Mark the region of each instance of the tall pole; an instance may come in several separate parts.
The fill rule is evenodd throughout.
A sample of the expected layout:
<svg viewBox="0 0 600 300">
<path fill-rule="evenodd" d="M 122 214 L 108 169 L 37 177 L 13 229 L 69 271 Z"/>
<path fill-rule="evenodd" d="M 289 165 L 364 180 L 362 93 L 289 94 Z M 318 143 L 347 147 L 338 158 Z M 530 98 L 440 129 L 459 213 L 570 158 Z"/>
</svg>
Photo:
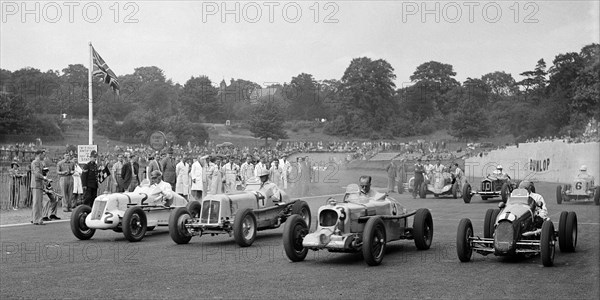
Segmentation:
<svg viewBox="0 0 600 300">
<path fill-rule="evenodd" d="M 93 61 L 92 44 L 93 43 L 89 42 L 89 54 L 90 52 L 88 75 L 88 86 L 89 84 L 88 93 L 88 102 L 89 110 L 88 114 L 89 124 L 89 130 L 88 143 L 89 145 L 93 145 L 93 104 L 92 79 Z"/>
</svg>

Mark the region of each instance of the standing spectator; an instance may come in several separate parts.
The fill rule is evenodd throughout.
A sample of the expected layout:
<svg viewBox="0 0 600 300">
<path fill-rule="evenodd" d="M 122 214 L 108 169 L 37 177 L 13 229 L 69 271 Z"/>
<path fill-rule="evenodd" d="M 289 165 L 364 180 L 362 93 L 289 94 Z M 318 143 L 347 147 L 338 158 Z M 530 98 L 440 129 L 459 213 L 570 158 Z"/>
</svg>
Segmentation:
<svg viewBox="0 0 600 300">
<path fill-rule="evenodd" d="M 424 182 L 424 179 L 425 167 L 421 162 L 421 158 L 418 158 L 416 163 L 414 167 L 414 171 L 413 192 L 413 198 L 416 198 L 417 193 L 418 193 L 421 186 Z"/>
<path fill-rule="evenodd" d="M 279 163 L 281 167 L 282 174 L 283 188 L 285 190 L 287 190 L 288 186 L 288 182 L 291 170 L 291 165 L 289 161 L 287 159 L 287 155 L 282 155 L 281 159 Z"/>
<path fill-rule="evenodd" d="M 273 159 L 273 163 L 269 171 L 269 175 L 272 180 L 272 182 L 276 184 L 277 186 L 281 186 L 283 181 L 283 173 L 280 166 L 279 165 L 279 160 L 277 159 Z"/>
<path fill-rule="evenodd" d="M 140 167 L 138 161 L 139 157 L 134 153 L 131 153 L 129 161 L 130 161 L 131 175 L 131 180 L 129 184 L 128 189 L 129 192 L 133 192 L 140 182 L 140 172 L 139 174 Z"/>
<path fill-rule="evenodd" d="M 172 156 L 174 152 L 173 148 L 169 148 L 167 152 L 167 156 L 161 161 L 160 166 L 160 167 L 162 171 L 162 176 L 163 180 L 171 185 L 172 189 L 175 189 L 176 185 L 176 166 L 177 162 L 175 160 Z"/>
<path fill-rule="evenodd" d="M 44 180 L 43 192 L 47 195 L 48 201 L 43 201 L 43 213 L 42 213 L 44 217 L 41 219 L 44 221 L 58 220 L 62 219 L 56 216 L 58 203 L 58 199 L 57 199 L 51 184 L 51 180 Z M 43 176 L 47 176 L 49 170 L 46 166 L 43 169 Z"/>
<path fill-rule="evenodd" d="M 73 199 L 72 208 L 74 208 L 81 203 L 82 199 L 81 200 L 83 193 L 82 181 L 81 179 L 82 169 L 78 163 L 76 156 L 72 159 L 74 167 L 74 171 L 72 175 L 73 179 Z"/>
<path fill-rule="evenodd" d="M 461 192 L 465 181 L 466 181 L 466 176 L 465 178 L 463 170 L 459 167 L 458 163 L 454 163 L 455 168 L 454 175 L 454 180 L 459 182 L 459 189 Z"/>
<path fill-rule="evenodd" d="M 235 191 L 235 185 L 236 177 L 239 172 L 239 166 L 232 160 L 228 161 L 223 167 L 223 171 L 225 175 L 225 192 L 228 193 Z"/>
<path fill-rule="evenodd" d="M 20 187 L 21 183 L 21 178 L 24 176 L 20 173 L 19 166 L 16 157 L 11 164 L 11 169 L 8 171 L 11 177 L 10 194 L 10 200 L 11 206 L 14 210 L 18 210 L 19 202 L 21 191 Z"/>
<path fill-rule="evenodd" d="M 190 172 L 188 164 L 183 156 L 181 156 L 176 166 L 176 175 L 177 175 L 175 192 L 187 199 L 189 188 L 189 172 Z"/>
<path fill-rule="evenodd" d="M 123 154 L 119 153 L 117 157 L 117 162 L 113 163 L 112 170 L 113 186 L 111 190 L 114 192 L 125 192 L 122 188 L 121 179 L 121 173 L 123 165 Z"/>
<path fill-rule="evenodd" d="M 73 189 L 73 179 L 72 175 L 74 170 L 74 166 L 72 164 L 70 156 L 68 153 L 65 153 L 62 160 L 57 163 L 57 173 L 59 177 L 59 185 L 63 195 L 62 203 L 63 211 L 66 212 L 71 212 L 71 208 L 73 205 L 72 197 Z"/>
<path fill-rule="evenodd" d="M 192 164 L 190 173 L 191 181 L 191 196 L 196 200 L 202 200 L 202 193 L 204 189 L 203 184 L 203 169 L 200 163 L 201 157 L 195 157 Z"/>
<path fill-rule="evenodd" d="M 268 170 L 266 166 L 262 161 L 262 158 L 257 156 L 255 159 L 256 161 L 254 168 L 254 175 L 255 177 L 259 177 L 258 173 L 259 174 L 261 174 L 261 171 L 264 170 Z"/>
<path fill-rule="evenodd" d="M 398 178 L 398 193 L 402 194 L 404 191 L 404 182 L 407 182 L 406 175 L 406 158 L 402 158 L 399 163 L 398 166 L 397 176 Z"/>
<path fill-rule="evenodd" d="M 254 177 L 254 165 L 252 164 L 252 160 L 251 156 L 248 155 L 245 162 L 241 165 L 240 172 L 242 182 L 242 186 L 245 187 L 246 185 L 247 180 L 253 177 Z"/>
<path fill-rule="evenodd" d="M 43 167 L 44 169 L 43 161 L 45 158 L 45 150 L 37 150 L 35 153 L 35 158 L 31 165 L 32 178 L 30 186 L 32 191 L 32 223 L 35 225 L 45 225 L 42 220 L 42 198 L 43 192 L 44 180 L 47 180 L 46 176 L 43 175 Z"/>
<path fill-rule="evenodd" d="M 95 199 L 97 195 L 98 183 L 97 179 L 98 177 L 98 167 L 96 163 L 97 156 L 98 156 L 97 152 L 94 149 L 90 154 L 90 161 L 84 165 L 81 176 L 82 184 L 84 192 L 84 204 L 92 207 Z"/>
<path fill-rule="evenodd" d="M 307 162 L 305 157 L 301 157 L 300 160 L 300 173 L 301 177 L 299 178 L 300 182 L 300 192 L 301 196 L 308 196 L 309 190 L 309 184 L 311 180 L 311 172 L 309 162 Z"/>
<path fill-rule="evenodd" d="M 149 161 L 147 169 L 147 173 L 149 181 L 150 180 L 149 176 L 152 172 L 152 171 L 156 170 L 161 171 L 160 166 L 158 162 L 159 158 L 159 153 L 158 151 L 149 156 Z"/>
<path fill-rule="evenodd" d="M 386 168 L 387 175 L 388 179 L 387 192 L 390 193 L 390 192 L 394 192 L 394 188 L 396 180 L 397 172 L 397 167 L 393 159 L 392 159 Z"/>
<path fill-rule="evenodd" d="M 215 162 L 216 162 L 216 158 L 215 156 L 211 156 L 210 161 L 208 165 L 207 171 L 207 175 L 208 189 L 207 194 L 217 194 L 218 183 L 219 177 L 219 172 L 218 167 Z"/>
</svg>

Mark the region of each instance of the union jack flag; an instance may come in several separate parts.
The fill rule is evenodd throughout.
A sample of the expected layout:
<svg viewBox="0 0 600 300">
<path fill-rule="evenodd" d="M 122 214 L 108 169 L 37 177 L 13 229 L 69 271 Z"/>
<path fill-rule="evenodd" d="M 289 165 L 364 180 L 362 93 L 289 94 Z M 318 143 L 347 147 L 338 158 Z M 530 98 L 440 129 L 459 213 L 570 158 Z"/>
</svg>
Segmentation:
<svg viewBox="0 0 600 300">
<path fill-rule="evenodd" d="M 115 74 L 95 50 L 92 46 L 93 60 L 93 73 L 92 71 L 93 76 L 101 78 L 104 83 L 109 84 L 112 89 L 118 94 L 119 94 L 120 87 Z"/>
</svg>

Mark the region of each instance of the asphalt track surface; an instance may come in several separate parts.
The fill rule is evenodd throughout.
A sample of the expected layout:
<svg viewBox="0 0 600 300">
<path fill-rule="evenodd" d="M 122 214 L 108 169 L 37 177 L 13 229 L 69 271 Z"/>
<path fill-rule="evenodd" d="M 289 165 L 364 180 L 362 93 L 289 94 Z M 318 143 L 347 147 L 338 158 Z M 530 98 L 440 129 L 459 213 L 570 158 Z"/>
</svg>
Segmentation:
<svg viewBox="0 0 600 300">
<path fill-rule="evenodd" d="M 461 199 L 444 198 L 434 199 L 431 194 L 425 199 L 414 199 L 408 194 L 391 194 L 410 210 L 425 207 L 431 210 L 434 222 L 434 236 L 431 250 L 418 251 L 411 239 L 389 243 L 383 263 L 375 268 L 367 266 L 361 254 L 330 253 L 325 251 L 310 252 L 304 262 L 290 263 L 286 257 L 282 245 L 282 228 L 259 232 L 254 244 L 248 248 L 239 248 L 228 235 L 194 237 L 188 245 L 177 245 L 169 238 L 167 227 L 159 227 L 137 243 L 126 242 L 122 234 L 111 231 L 98 231 L 90 241 L 79 241 L 72 235 L 68 222 L 63 221 L 41 226 L 26 225 L 0 228 L 1 255 L 0 298 L 114 298 L 118 299 L 193 298 L 211 299 L 250 298 L 289 298 L 298 299 L 351 298 L 395 299 L 402 298 L 444 298 L 449 299 L 470 298 L 599 299 L 599 265 L 600 207 L 589 203 L 570 203 L 558 205 L 554 198 L 555 184 L 537 183 L 536 188 L 546 199 L 551 217 L 558 229 L 558 215 L 564 210 L 577 212 L 579 235 L 575 253 L 562 253 L 557 249 L 554 267 L 542 267 L 540 257 L 514 259 L 474 254 L 471 262 L 461 264 L 456 255 L 456 231 L 460 219 L 466 217 L 472 220 L 476 234 L 482 235 L 484 214 L 487 209 L 497 207 L 498 200 L 483 201 L 476 195 L 470 204 L 464 204 Z M 313 214 L 313 230 L 317 210 L 325 201 L 326 197 L 307 198 Z"/>
</svg>

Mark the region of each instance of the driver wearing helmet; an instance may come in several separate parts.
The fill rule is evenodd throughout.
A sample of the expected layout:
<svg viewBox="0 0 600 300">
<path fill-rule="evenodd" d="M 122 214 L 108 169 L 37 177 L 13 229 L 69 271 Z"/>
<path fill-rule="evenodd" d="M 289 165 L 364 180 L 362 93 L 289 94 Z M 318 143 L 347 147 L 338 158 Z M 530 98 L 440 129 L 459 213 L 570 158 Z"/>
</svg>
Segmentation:
<svg viewBox="0 0 600 300">
<path fill-rule="evenodd" d="M 546 204 L 544 198 L 539 194 L 532 192 L 532 183 L 526 180 L 522 180 L 517 188 L 521 189 L 525 189 L 529 192 L 529 197 L 532 198 L 535 202 L 534 223 L 541 225 L 543 221 L 548 219 L 548 213 Z"/>
<path fill-rule="evenodd" d="M 268 169 L 260 169 L 258 174 L 260 179 L 261 184 L 258 190 L 259 193 L 264 196 L 264 201 L 262 202 L 263 206 L 267 201 L 277 202 L 284 201 L 280 198 L 281 194 L 277 185 L 269 180 L 269 173 L 270 173 Z"/>
<path fill-rule="evenodd" d="M 493 171 L 492 176 L 493 174 L 495 178 L 496 177 L 497 180 L 502 180 L 509 179 L 509 177 L 503 170 L 503 169 L 502 165 L 498 165 L 495 171 Z"/>
<path fill-rule="evenodd" d="M 586 165 L 582 165 L 579 170 L 580 170 L 580 172 L 577 176 L 578 179 L 583 179 L 590 183 L 590 186 L 594 186 L 594 177 L 591 175 L 587 173 L 587 167 Z"/>
</svg>

